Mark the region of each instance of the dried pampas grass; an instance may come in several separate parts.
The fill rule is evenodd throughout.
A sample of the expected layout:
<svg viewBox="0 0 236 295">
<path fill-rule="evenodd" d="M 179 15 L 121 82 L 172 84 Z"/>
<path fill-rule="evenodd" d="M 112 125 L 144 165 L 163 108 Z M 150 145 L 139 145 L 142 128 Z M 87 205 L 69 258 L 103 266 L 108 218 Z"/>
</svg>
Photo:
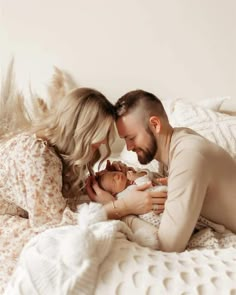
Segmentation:
<svg viewBox="0 0 236 295">
<path fill-rule="evenodd" d="M 14 72 L 13 67 L 14 69 L 14 60 L 12 59 L 8 67 L 5 78 L 1 81 L 0 98 L 0 137 L 7 133 L 15 132 L 17 130 L 27 128 L 30 124 L 29 116 L 26 109 L 24 105 L 24 98 L 22 94 L 18 91 L 16 86 Z"/>
<path fill-rule="evenodd" d="M 56 103 L 70 91 L 75 88 L 78 87 L 75 82 L 69 74 L 64 71 L 63 71 L 56 67 L 54 67 L 54 72 L 51 80 L 48 86 L 48 92 L 50 105 L 52 108 L 55 103 Z"/>
<path fill-rule="evenodd" d="M 5 77 L 1 82 L 0 97 L 0 137 L 6 134 L 15 133 L 21 130 L 29 129 L 34 121 L 39 119 L 46 115 L 49 110 L 53 109 L 54 105 L 72 89 L 77 86 L 73 79 L 65 72 L 55 67 L 52 78 L 47 87 L 48 97 L 46 98 L 42 98 L 32 91 L 31 87 L 29 85 L 30 94 L 30 98 L 27 102 L 27 107 L 23 94 L 18 91 L 16 84 L 14 72 L 14 59 L 12 59 L 8 67 Z"/>
</svg>

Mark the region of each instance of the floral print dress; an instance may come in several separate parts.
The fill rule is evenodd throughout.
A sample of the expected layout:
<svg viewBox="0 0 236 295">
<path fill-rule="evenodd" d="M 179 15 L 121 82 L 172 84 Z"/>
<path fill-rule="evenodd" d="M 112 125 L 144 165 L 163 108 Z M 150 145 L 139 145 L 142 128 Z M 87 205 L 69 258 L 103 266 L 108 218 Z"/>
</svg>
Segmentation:
<svg viewBox="0 0 236 295">
<path fill-rule="evenodd" d="M 53 148 L 49 146 L 47 142 L 39 139 L 34 135 L 22 133 L 0 143 L 0 252 L 0 263 L 1 267 L 0 276 L 0 294 L 2 294 L 7 283 L 14 270 L 18 258 L 23 247 L 30 238 L 43 231 L 49 228 L 70 224 L 77 224 L 78 213 L 71 211 L 67 205 L 67 201 L 62 194 L 62 162 L 55 152 Z"/>
</svg>

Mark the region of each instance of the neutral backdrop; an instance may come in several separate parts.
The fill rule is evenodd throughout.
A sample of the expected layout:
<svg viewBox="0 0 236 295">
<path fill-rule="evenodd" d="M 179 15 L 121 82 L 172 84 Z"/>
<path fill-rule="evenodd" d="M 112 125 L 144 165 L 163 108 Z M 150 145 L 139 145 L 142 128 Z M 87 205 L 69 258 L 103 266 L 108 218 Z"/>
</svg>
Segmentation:
<svg viewBox="0 0 236 295">
<path fill-rule="evenodd" d="M 0 65 L 3 72 L 10 57 L 15 56 L 17 77 L 20 87 L 25 88 L 31 80 L 31 86 L 42 93 L 51 74 L 52 65 L 56 65 L 70 73 L 79 85 L 97 88 L 113 101 L 129 90 L 140 88 L 153 92 L 162 99 L 180 97 L 189 99 L 194 101 L 206 98 L 212 98 L 222 96 L 229 96 L 236 100 L 236 0 L 230 0 L 102 0 L 0 0 Z"/>
</svg>

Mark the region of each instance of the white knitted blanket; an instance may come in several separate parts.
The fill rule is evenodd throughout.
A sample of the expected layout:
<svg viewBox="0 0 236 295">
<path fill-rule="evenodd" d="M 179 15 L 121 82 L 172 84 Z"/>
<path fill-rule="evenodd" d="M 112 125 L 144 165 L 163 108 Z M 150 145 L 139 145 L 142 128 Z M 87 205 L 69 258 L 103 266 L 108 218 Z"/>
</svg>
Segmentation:
<svg viewBox="0 0 236 295">
<path fill-rule="evenodd" d="M 47 294 L 64 295 L 81 294 L 79 295 L 105 294 L 115 294 L 113 288 L 119 288 L 117 281 L 116 264 L 122 269 L 143 255 L 143 251 L 148 248 L 141 247 L 134 243 L 129 243 L 129 249 L 134 249 L 133 257 L 126 261 L 121 260 L 124 258 L 120 253 L 115 253 L 116 245 L 120 244 L 125 237 L 132 241 L 136 240 L 135 236 L 127 225 L 120 221 L 106 221 L 105 213 L 101 205 L 94 203 L 82 205 L 79 217 L 79 226 L 67 226 L 51 229 L 44 232 L 31 239 L 22 252 L 17 266 L 4 294 L 7 295 L 43 295 Z M 236 235 L 229 232 L 220 234 L 209 229 L 205 228 L 196 235 L 193 236 L 188 246 L 193 249 L 217 249 L 230 247 L 228 252 L 226 248 L 224 253 L 233 253 L 234 256 L 229 255 L 229 260 L 235 258 L 236 251 L 231 248 L 236 246 Z M 143 256 L 144 262 L 143 266 L 147 266 L 151 263 L 151 270 L 155 262 L 152 258 L 151 262 L 148 259 L 157 255 L 166 266 L 166 259 L 172 258 L 188 259 L 188 251 L 178 255 L 174 253 L 163 253 L 149 249 L 146 256 Z M 224 283 L 224 288 L 232 288 L 235 275 L 235 263 L 226 270 L 222 269 L 220 276 L 227 274 L 231 274 L 229 283 Z M 131 265 L 127 270 L 130 275 L 135 276 L 140 270 L 140 264 L 135 268 Z M 176 266 L 175 272 L 184 273 L 189 270 L 188 262 L 183 270 Z M 178 284 L 180 292 L 175 294 L 183 294 L 182 291 L 189 289 L 187 282 L 184 286 Z M 130 294 L 129 289 L 136 287 L 127 283 L 124 287 L 126 291 L 121 294 Z M 112 293 L 95 293 L 103 287 L 108 290 L 113 289 Z M 214 256 L 206 261 L 210 266 L 214 260 L 215 252 L 209 252 Z M 108 274 L 112 274 L 108 285 L 104 283 Z M 136 291 L 137 294 L 149 294 L 144 292 L 139 287 Z M 161 275 L 163 280 L 171 274 L 168 272 Z M 198 281 L 193 281 L 197 284 L 201 284 L 203 277 L 199 276 Z M 156 281 L 158 277 L 154 276 L 148 288 Z M 207 271 L 203 278 L 209 283 L 207 279 L 210 271 Z M 114 269 L 105 267 L 110 262 Z M 121 242 L 113 244 L 114 239 L 119 239 Z M 197 267 L 202 267 L 202 263 L 200 258 L 200 264 L 196 263 Z M 159 259 L 155 267 L 160 267 Z M 217 268 L 217 272 L 211 275 L 215 276 L 219 274 Z M 199 255 L 206 255 L 198 250 Z M 176 288 L 174 283 L 170 288 Z M 167 291 L 161 294 L 170 294 Z M 99 279 L 102 273 L 103 279 Z"/>
<path fill-rule="evenodd" d="M 96 283 L 98 270 L 100 265 L 108 254 L 112 245 L 114 239 L 125 235 L 128 239 L 133 239 L 132 233 L 126 224 L 120 221 L 105 221 L 106 217 L 101 205 L 94 203 L 82 205 L 81 212 L 79 218 L 79 226 L 65 226 L 48 230 L 31 239 L 29 243 L 25 246 L 22 252 L 17 266 L 4 294 L 7 295 L 31 295 L 35 294 L 40 295 L 50 294 L 63 295 L 70 295 L 74 294 L 87 295 L 94 294 L 94 288 Z"/>
</svg>

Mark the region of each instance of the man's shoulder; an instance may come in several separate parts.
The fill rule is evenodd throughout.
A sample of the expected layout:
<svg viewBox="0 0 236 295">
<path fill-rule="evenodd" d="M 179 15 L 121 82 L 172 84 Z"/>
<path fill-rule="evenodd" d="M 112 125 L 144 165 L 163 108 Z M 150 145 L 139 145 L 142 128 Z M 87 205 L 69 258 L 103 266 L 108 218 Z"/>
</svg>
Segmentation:
<svg viewBox="0 0 236 295">
<path fill-rule="evenodd" d="M 216 165 L 216 163 L 221 163 L 225 161 L 231 165 L 233 160 L 227 152 L 221 147 L 205 138 L 193 130 L 186 128 L 175 128 L 172 136 L 169 153 L 169 163 L 177 162 L 178 164 L 185 163 L 185 165 L 189 167 L 198 166 L 208 166 L 210 163 Z"/>
<path fill-rule="evenodd" d="M 197 152 L 200 150 L 211 149 L 213 143 L 212 143 L 208 140 L 193 130 L 188 128 L 174 128 L 174 131 L 171 140 L 170 150 L 177 150 L 179 151 L 183 149 L 185 152 L 189 151 L 193 152 Z"/>
</svg>

